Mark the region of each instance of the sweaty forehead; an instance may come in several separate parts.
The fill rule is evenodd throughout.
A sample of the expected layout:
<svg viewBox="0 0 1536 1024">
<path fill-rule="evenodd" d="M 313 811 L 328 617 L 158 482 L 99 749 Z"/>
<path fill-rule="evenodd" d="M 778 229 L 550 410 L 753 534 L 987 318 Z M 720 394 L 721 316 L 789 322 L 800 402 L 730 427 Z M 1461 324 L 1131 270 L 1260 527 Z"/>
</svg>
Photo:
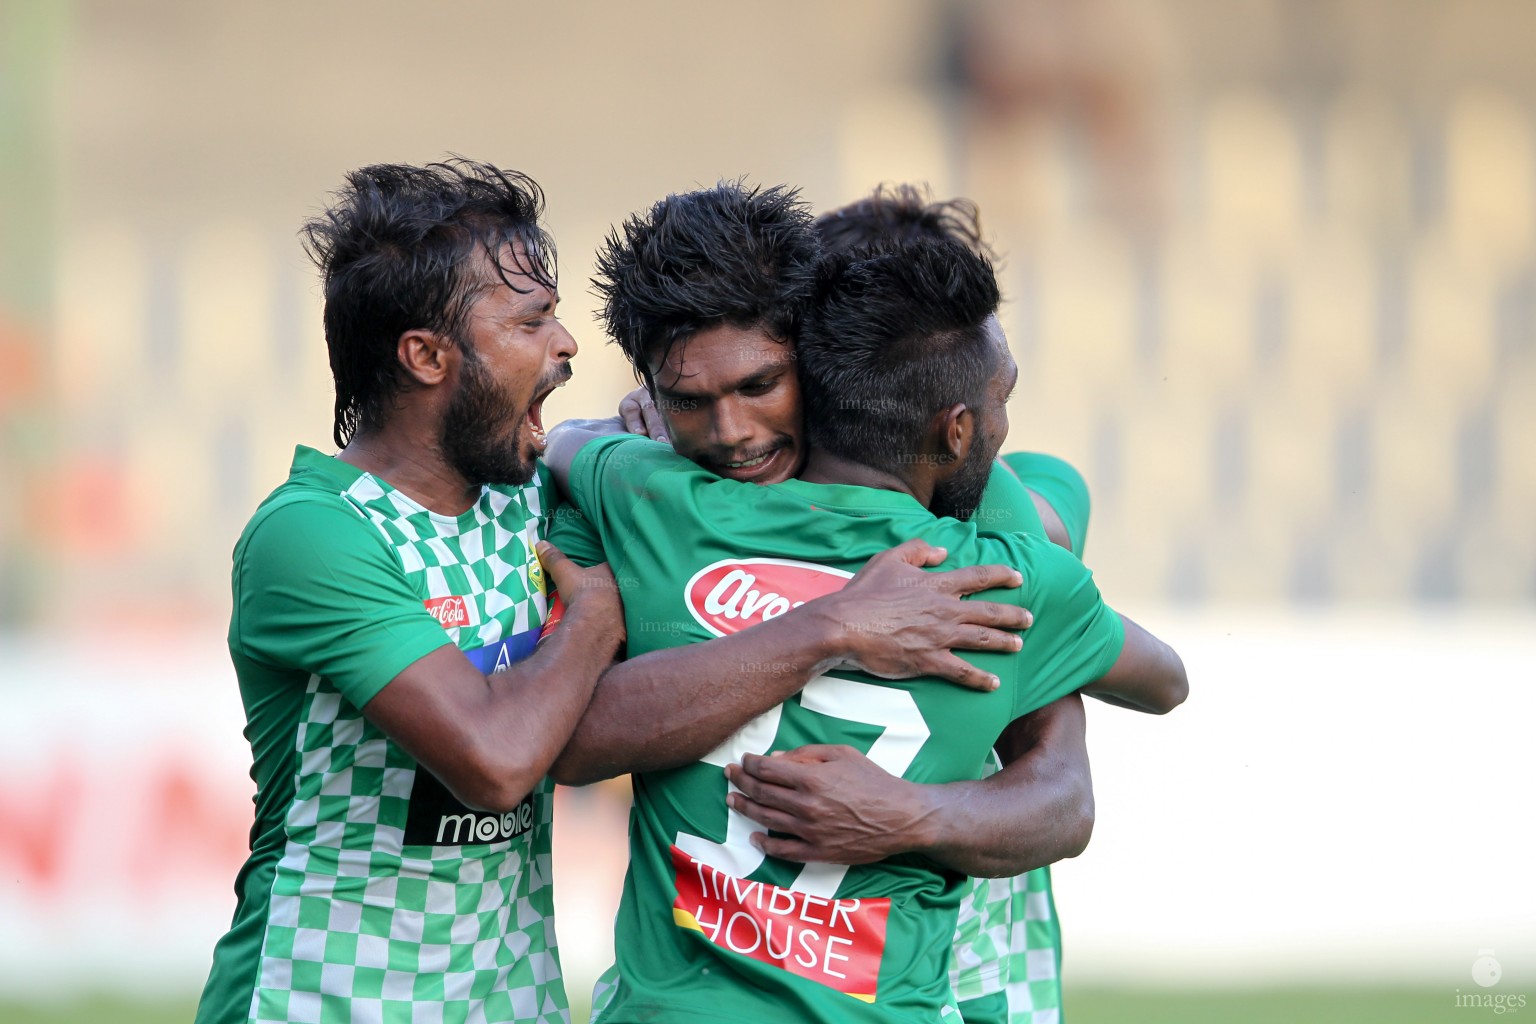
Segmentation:
<svg viewBox="0 0 1536 1024">
<path fill-rule="evenodd" d="M 658 390 L 677 396 L 703 397 L 727 393 L 754 379 L 793 369 L 794 351 L 792 344 L 778 340 L 760 328 L 740 328 L 728 325 L 721 325 L 700 332 L 672 346 L 665 360 L 651 367 Z"/>
<path fill-rule="evenodd" d="M 545 306 L 553 299 L 559 299 L 553 281 L 542 280 L 535 265 L 531 263 L 520 242 L 502 247 L 495 262 L 484 250 L 476 255 L 474 269 L 474 286 L 482 299 L 488 299 L 500 306 L 533 310 Z"/>
</svg>

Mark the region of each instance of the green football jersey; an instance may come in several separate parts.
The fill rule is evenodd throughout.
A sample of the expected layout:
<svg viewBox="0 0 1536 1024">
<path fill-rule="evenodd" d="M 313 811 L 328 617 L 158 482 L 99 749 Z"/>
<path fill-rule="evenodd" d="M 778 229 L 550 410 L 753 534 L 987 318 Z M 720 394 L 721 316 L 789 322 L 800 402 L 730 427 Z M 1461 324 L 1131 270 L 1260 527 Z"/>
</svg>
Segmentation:
<svg viewBox="0 0 1536 1024">
<path fill-rule="evenodd" d="M 747 838 L 758 827 L 727 807 L 723 766 L 750 752 L 761 753 L 815 743 L 850 743 L 888 771 L 919 783 L 979 778 L 995 738 L 1007 723 L 1107 672 L 1124 642 L 1119 619 L 1100 599 L 1089 572 L 1069 554 L 1032 535 L 979 535 L 974 525 L 936 518 L 909 496 L 889 491 L 797 481 L 762 486 L 718 479 L 660 444 L 628 436 L 593 441 L 577 456 L 570 491 L 606 551 L 624 597 L 630 655 L 736 632 L 840 587 L 873 555 L 916 535 L 950 550 L 949 564 L 1007 563 L 1021 569 L 1025 585 L 984 595 L 1032 608 L 1037 616 L 1020 653 L 964 655 L 1003 680 L 998 692 L 981 694 L 935 680 L 885 681 L 847 670 L 816 678 L 796 697 L 755 720 L 699 763 L 636 776 L 629 870 L 616 926 L 616 989 L 596 1019 L 605 1024 L 644 1020 L 728 1021 L 782 1019 L 825 1021 L 935 1020 L 952 1002 L 948 967 L 958 905 L 968 881 L 918 856 L 895 857 L 874 865 L 793 864 L 766 857 Z"/>
<path fill-rule="evenodd" d="M 485 673 L 500 669 L 531 653 L 546 615 L 546 591 L 533 549 L 552 497 L 545 470 L 527 487 L 485 487 L 474 507 L 456 518 L 433 513 L 369 474 L 308 448 L 298 449 L 289 479 L 259 507 L 235 547 L 229 645 L 244 702 L 257 791 L 251 853 L 236 881 L 237 907 L 232 928 L 219 942 L 197 1017 L 199 1024 L 253 1021 L 484 1021 L 565 1024 L 569 1019 L 553 931 L 550 879 L 551 784 L 546 779 L 511 813 L 472 811 L 359 711 L 408 664 L 445 645 L 456 644 Z"/>
</svg>

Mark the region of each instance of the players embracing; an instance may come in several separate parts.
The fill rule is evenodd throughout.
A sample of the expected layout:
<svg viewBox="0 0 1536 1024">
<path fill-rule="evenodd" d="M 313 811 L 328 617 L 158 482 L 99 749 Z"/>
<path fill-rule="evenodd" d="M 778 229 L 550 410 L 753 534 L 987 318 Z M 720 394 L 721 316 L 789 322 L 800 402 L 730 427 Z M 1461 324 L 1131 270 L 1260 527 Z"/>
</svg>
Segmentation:
<svg viewBox="0 0 1536 1024">
<path fill-rule="evenodd" d="M 1176 654 L 1103 604 L 1084 567 L 1035 528 L 981 536 L 969 523 L 989 492 L 1021 518 L 1034 499 L 996 456 L 1007 430 L 1005 403 L 1017 372 L 995 317 L 998 296 L 989 263 L 960 244 L 930 240 L 827 260 L 804 255 L 817 249 L 807 213 L 791 192 L 726 186 L 666 199 L 613 235 L 599 262 L 609 328 L 660 407 L 657 425 L 678 450 L 637 438 L 603 437 L 593 424 L 569 424 L 554 433 L 548 460 L 586 518 L 565 517 L 555 534 L 580 561 L 613 560 L 625 601 L 631 654 L 681 643 L 704 649 L 724 637 L 749 635 L 799 603 L 836 590 L 872 552 L 918 536 L 962 562 L 1001 561 L 1020 570 L 1021 588 L 991 597 L 1031 607 L 1036 618 L 1020 649 L 966 657 L 999 680 L 998 691 L 984 697 L 925 682 L 893 684 L 839 665 L 816 677 L 791 699 L 746 718 L 716 746 L 644 744 L 647 724 L 617 712 L 641 706 L 604 681 L 554 773 L 570 782 L 636 769 L 630 869 L 617 929 L 618 968 L 606 978 L 595 1018 L 605 1024 L 644 1019 L 935 1019 L 951 1005 L 950 948 L 965 887 L 958 874 L 1014 874 L 1031 833 L 1018 805 L 975 800 L 995 741 L 1012 730 L 1013 752 L 1030 751 L 1028 715 L 1086 686 L 1127 705 L 1163 712 L 1182 701 L 1187 684 Z M 830 854 L 785 795 L 827 776 L 838 778 L 850 818 L 891 816 Z M 699 714 L 686 702 L 651 693 L 650 713 L 679 727 Z M 905 827 L 910 808 L 926 807 L 928 829 Z M 1002 998 L 972 1006 L 977 1014 L 1007 1015 Z M 852 631 L 883 629 L 878 618 L 844 623 Z M 761 836 L 753 818 L 791 836 Z"/>
</svg>

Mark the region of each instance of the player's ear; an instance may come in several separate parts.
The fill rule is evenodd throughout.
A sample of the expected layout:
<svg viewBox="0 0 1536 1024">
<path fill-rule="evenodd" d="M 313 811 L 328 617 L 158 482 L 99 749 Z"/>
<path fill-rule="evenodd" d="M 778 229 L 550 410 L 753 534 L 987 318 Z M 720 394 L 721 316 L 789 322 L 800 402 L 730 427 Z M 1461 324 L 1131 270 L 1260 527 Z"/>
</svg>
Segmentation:
<svg viewBox="0 0 1536 1024">
<path fill-rule="evenodd" d="M 964 461 L 974 440 L 976 431 L 976 419 L 974 411 L 962 403 L 957 403 L 942 412 L 941 451 L 958 462 Z"/>
<path fill-rule="evenodd" d="M 460 357 L 455 344 L 443 335 L 424 329 L 413 329 L 401 334 L 397 344 L 397 358 L 407 374 L 420 384 L 429 386 L 441 383 L 448 377 L 451 361 Z"/>
</svg>

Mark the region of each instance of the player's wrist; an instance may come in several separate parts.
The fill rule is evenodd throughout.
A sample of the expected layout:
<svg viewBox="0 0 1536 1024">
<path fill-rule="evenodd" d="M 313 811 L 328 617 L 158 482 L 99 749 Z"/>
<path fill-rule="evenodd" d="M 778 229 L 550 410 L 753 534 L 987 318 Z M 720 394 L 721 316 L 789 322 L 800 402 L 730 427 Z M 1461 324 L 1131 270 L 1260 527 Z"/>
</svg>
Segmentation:
<svg viewBox="0 0 1536 1024">
<path fill-rule="evenodd" d="M 946 823 L 946 803 L 942 798 L 944 787 L 935 785 L 925 785 L 897 779 L 904 791 L 904 798 L 911 808 L 907 823 L 899 832 L 900 847 L 891 853 L 914 853 L 931 855 L 942 849 L 944 839 L 949 833 Z"/>
<path fill-rule="evenodd" d="M 818 675 L 843 662 L 858 663 L 862 654 L 857 633 L 847 629 L 845 617 L 839 613 L 840 606 L 835 594 L 816 598 L 801 605 L 775 620 L 780 623 L 786 637 L 794 644 L 810 667 L 812 675 Z"/>
</svg>

